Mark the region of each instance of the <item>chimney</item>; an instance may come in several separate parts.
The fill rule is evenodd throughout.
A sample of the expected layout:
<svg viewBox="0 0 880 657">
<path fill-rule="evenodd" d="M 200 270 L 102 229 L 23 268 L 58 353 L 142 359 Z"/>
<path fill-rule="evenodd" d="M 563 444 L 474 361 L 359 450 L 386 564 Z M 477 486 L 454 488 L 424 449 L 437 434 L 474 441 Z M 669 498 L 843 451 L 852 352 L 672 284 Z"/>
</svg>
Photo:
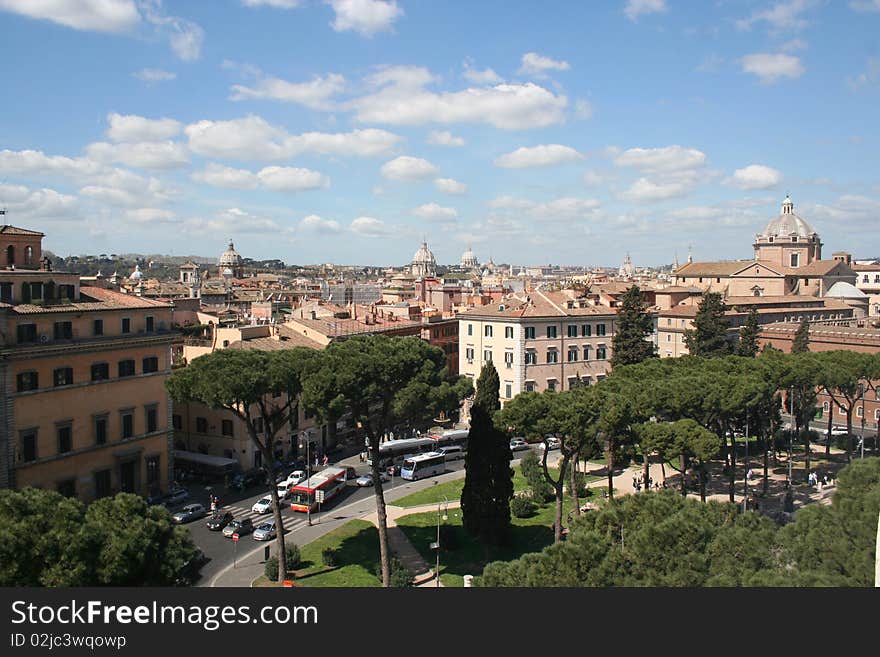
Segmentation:
<svg viewBox="0 0 880 657">
<path fill-rule="evenodd" d="M 311 312 L 310 310 L 310 318 L 313 320 L 317 319 L 316 318 L 316 311 L 312 310 Z"/>
</svg>

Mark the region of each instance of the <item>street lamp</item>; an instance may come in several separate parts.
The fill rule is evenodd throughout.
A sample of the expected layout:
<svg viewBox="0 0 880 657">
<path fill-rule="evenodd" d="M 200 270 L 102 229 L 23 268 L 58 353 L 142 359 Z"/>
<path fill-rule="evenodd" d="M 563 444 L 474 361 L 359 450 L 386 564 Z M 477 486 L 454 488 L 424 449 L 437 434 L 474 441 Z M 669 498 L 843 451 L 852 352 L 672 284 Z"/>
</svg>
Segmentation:
<svg viewBox="0 0 880 657">
<path fill-rule="evenodd" d="M 441 545 L 440 540 L 441 505 L 443 507 L 442 520 L 445 521 L 448 519 L 448 499 L 444 494 L 444 502 L 438 502 L 437 523 L 437 542 L 431 546 L 436 550 L 436 566 L 435 571 L 436 575 L 436 587 L 440 587 L 440 549 Z"/>
<path fill-rule="evenodd" d="M 300 441 L 299 446 L 301 450 L 304 446 L 306 450 L 306 484 L 309 485 L 310 475 L 310 458 L 309 454 L 310 448 L 310 437 L 308 431 L 303 431 L 300 435 Z M 311 503 L 311 494 L 308 492 L 306 501 L 307 511 L 307 523 L 310 527 L 312 523 L 310 515 Z"/>
<path fill-rule="evenodd" d="M 866 387 L 864 383 L 860 383 L 861 401 L 861 426 L 860 447 L 861 447 L 860 454 L 860 458 L 863 459 L 864 457 L 865 428 L 865 397 Z"/>
<path fill-rule="evenodd" d="M 790 490 L 792 483 L 792 458 L 794 426 L 795 426 L 794 415 L 794 402 L 793 387 L 790 390 L 790 408 L 791 412 L 790 417 L 790 429 L 789 436 L 790 440 L 789 444 L 788 465 L 788 485 Z"/>
<path fill-rule="evenodd" d="M 744 490 L 743 511 L 747 511 L 748 497 L 748 486 L 749 464 L 749 413 L 747 408 L 746 414 L 745 433 L 745 459 L 744 482 Z"/>
</svg>

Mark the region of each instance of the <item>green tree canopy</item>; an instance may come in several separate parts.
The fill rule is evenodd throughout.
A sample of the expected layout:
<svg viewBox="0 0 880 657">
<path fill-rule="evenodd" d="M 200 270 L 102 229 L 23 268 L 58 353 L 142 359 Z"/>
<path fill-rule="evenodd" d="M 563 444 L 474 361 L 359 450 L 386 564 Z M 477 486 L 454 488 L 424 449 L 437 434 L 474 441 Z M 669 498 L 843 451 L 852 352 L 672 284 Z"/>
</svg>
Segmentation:
<svg viewBox="0 0 880 657">
<path fill-rule="evenodd" d="M 652 341 L 646 339 L 653 333 L 653 319 L 645 310 L 646 306 L 639 288 L 634 285 L 626 291 L 617 313 L 617 321 L 612 341 L 612 367 L 638 363 L 648 358 L 656 356 L 654 345 Z"/>
<path fill-rule="evenodd" d="M 729 322 L 725 316 L 726 308 L 720 293 L 706 293 L 699 304 L 693 324 L 694 328 L 685 332 L 684 338 L 690 354 L 695 356 L 714 357 L 730 354 L 731 344 L 728 337 Z"/>
<path fill-rule="evenodd" d="M 737 355 L 745 357 L 756 357 L 759 351 L 758 342 L 760 331 L 758 312 L 756 308 L 752 307 L 745 323 L 741 328 L 739 332 L 739 342 L 737 348 Z"/>
</svg>

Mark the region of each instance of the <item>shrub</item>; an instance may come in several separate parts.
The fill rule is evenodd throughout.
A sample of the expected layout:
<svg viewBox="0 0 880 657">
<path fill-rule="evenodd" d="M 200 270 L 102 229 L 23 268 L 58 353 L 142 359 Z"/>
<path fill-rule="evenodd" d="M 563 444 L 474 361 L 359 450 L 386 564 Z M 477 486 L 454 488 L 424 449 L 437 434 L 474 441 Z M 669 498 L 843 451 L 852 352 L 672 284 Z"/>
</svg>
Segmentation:
<svg viewBox="0 0 880 657">
<path fill-rule="evenodd" d="M 578 496 L 580 498 L 587 496 L 588 490 L 584 473 L 580 472 L 575 472 L 575 484 Z M 571 494 L 569 478 L 566 478 L 565 485 L 565 489 L 568 494 Z"/>
<path fill-rule="evenodd" d="M 523 476 L 526 480 L 532 493 L 532 499 L 538 504 L 542 504 L 556 498 L 552 487 L 547 481 L 544 475 L 542 467 L 534 453 L 530 451 L 521 461 L 521 469 Z"/>
<path fill-rule="evenodd" d="M 413 583 L 413 579 L 400 560 L 396 557 L 392 557 L 390 563 L 390 586 L 398 588 L 407 587 L 411 587 Z M 382 577 L 381 567 L 381 563 L 377 563 L 375 570 L 376 577 L 381 581 Z"/>
<path fill-rule="evenodd" d="M 297 544 L 289 544 L 285 546 L 287 571 L 290 572 L 296 569 L 300 562 L 300 553 Z M 265 562 L 264 573 L 267 578 L 272 581 L 276 581 L 278 576 L 278 557 L 273 555 Z"/>
<path fill-rule="evenodd" d="M 323 549 L 321 553 L 322 562 L 325 566 L 332 567 L 338 565 L 339 557 L 338 550 L 328 546 Z"/>
<path fill-rule="evenodd" d="M 516 496 L 511 501 L 510 508 L 514 516 L 518 518 L 525 518 L 530 516 L 533 514 L 535 507 L 534 503 L 530 500 L 524 497 Z"/>
</svg>

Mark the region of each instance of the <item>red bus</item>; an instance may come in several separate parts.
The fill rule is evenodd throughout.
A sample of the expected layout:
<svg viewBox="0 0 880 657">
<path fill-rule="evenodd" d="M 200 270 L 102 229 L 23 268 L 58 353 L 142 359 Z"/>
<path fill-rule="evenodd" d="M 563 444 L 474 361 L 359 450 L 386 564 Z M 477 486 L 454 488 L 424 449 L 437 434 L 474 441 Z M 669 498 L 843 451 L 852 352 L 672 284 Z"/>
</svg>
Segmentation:
<svg viewBox="0 0 880 657">
<path fill-rule="evenodd" d="M 290 488 L 291 509 L 295 511 L 307 512 L 317 510 L 319 503 L 316 496 L 317 491 L 323 491 L 323 504 L 328 503 L 344 490 L 346 483 L 346 469 L 338 467 L 329 467 Z"/>
</svg>

